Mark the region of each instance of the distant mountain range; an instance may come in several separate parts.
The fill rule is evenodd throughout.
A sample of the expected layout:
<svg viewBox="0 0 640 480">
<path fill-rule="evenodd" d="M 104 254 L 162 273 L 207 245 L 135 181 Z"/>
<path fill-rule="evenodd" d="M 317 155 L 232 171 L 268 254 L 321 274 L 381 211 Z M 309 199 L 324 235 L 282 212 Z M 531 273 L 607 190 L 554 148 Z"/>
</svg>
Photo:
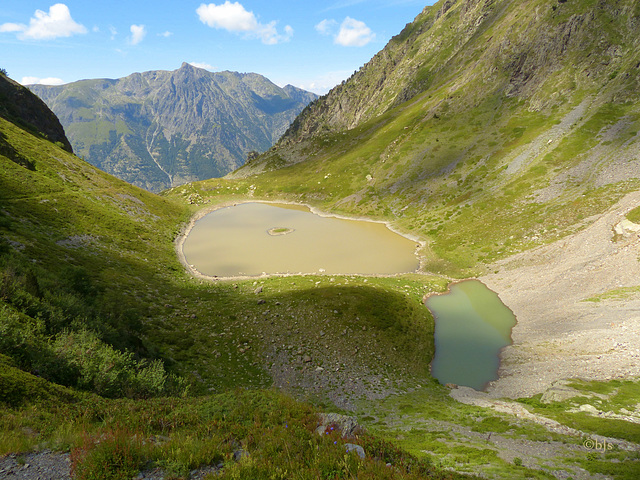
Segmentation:
<svg viewBox="0 0 640 480">
<path fill-rule="evenodd" d="M 250 152 L 261 152 L 270 148 L 285 131 L 296 116 L 317 95 L 289 85 L 282 89 L 261 75 L 250 73 L 222 72 L 214 73 L 183 63 L 179 70 L 136 73 L 120 79 L 100 79 L 84 80 L 60 86 L 30 85 L 30 89 L 40 97 L 59 118 L 76 154 L 101 169 L 135 185 L 156 192 L 188 182 L 222 176 L 242 165 Z"/>
</svg>

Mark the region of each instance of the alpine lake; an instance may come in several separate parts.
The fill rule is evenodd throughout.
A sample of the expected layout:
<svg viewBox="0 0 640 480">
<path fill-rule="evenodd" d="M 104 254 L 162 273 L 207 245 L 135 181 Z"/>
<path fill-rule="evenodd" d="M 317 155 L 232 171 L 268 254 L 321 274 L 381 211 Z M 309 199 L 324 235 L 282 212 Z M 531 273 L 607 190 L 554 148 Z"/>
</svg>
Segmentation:
<svg viewBox="0 0 640 480">
<path fill-rule="evenodd" d="M 186 262 L 198 273 L 213 278 L 257 277 L 265 275 L 309 274 L 346 275 L 389 275 L 414 272 L 420 267 L 416 253 L 416 242 L 392 231 L 383 223 L 323 216 L 312 213 L 307 207 L 287 204 L 269 204 L 256 202 L 235 205 L 214 210 L 195 222 L 183 242 L 182 249 Z M 435 355 L 431 365 L 432 376 L 441 382 L 467 386 L 480 390 L 497 377 L 500 350 L 511 343 L 511 330 L 516 322 L 514 315 L 500 300 L 497 295 L 475 279 L 450 285 L 449 293 L 429 296 L 424 303 L 435 317 Z"/>
</svg>

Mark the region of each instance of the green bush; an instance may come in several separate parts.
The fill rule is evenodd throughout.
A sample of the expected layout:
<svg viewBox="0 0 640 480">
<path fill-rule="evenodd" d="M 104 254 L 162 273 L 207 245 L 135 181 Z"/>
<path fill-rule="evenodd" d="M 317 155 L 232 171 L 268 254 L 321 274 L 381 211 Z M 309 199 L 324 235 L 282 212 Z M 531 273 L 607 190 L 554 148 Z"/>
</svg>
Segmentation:
<svg viewBox="0 0 640 480">
<path fill-rule="evenodd" d="M 132 353 L 120 351 L 101 341 L 95 333 L 87 330 L 82 330 L 78 332 L 65 331 L 57 335 L 52 345 L 54 354 L 77 372 L 77 387 L 81 389 L 91 391 L 105 397 L 113 398 L 125 396 L 130 397 L 148 397 L 160 395 L 167 392 L 170 383 L 163 364 L 160 360 L 150 361 L 144 359 L 137 362 Z"/>
<path fill-rule="evenodd" d="M 42 378 L 37 377 L 21 370 L 17 368 L 10 358 L 4 355 L 0 354 L 0 404 L 4 404 L 12 407 L 20 406 L 28 402 L 41 402 L 51 405 L 57 399 L 64 401 L 71 401 L 76 397 L 75 393 L 68 389 L 51 383 Z"/>
</svg>

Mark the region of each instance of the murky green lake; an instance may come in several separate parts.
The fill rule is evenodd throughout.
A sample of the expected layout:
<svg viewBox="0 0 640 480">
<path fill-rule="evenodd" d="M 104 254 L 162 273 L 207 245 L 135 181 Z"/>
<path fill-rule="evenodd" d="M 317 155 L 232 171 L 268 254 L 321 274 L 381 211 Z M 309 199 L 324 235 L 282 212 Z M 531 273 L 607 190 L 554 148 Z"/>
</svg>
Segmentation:
<svg viewBox="0 0 640 480">
<path fill-rule="evenodd" d="M 429 297 L 425 303 L 435 317 L 435 355 L 431 365 L 431 374 L 442 383 L 452 383 L 471 387 L 477 390 L 483 390 L 487 383 L 498 378 L 499 358 L 500 349 L 511 344 L 511 331 L 517 321 L 512 312 L 501 301 L 498 296 L 479 281 L 470 280 L 451 285 L 449 293 Z"/>
<path fill-rule="evenodd" d="M 392 274 L 416 271 L 420 263 L 415 255 L 416 243 L 388 229 L 384 224 L 319 216 L 303 207 L 257 203 L 246 203 L 213 211 L 197 221 L 183 244 L 183 252 L 187 262 L 203 274 L 216 277 L 255 276 L 266 274 L 306 273 L 319 274 Z"/>
</svg>

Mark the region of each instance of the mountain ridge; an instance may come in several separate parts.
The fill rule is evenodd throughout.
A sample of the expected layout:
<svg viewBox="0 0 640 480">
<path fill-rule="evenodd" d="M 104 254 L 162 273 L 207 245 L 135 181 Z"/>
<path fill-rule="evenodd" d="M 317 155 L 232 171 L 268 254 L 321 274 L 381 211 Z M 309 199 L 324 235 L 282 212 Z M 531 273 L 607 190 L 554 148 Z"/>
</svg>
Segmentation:
<svg viewBox="0 0 640 480">
<path fill-rule="evenodd" d="M 71 145 L 58 118 L 51 112 L 43 101 L 24 87 L 5 75 L 0 73 L 0 116 L 35 134 L 43 136 L 53 142 L 59 142 L 67 152 L 73 153 Z"/>
<path fill-rule="evenodd" d="M 287 164 L 302 160 L 284 147 L 303 142 L 314 134 L 318 135 L 356 128 L 426 91 L 439 98 L 439 102 L 425 102 L 433 115 L 440 115 L 443 107 L 460 110 L 476 108 L 489 97 L 514 98 L 528 102 L 528 108 L 537 111 L 545 111 L 562 104 L 577 90 L 596 87 L 609 81 L 620 84 L 622 79 L 637 84 L 636 61 L 629 61 L 630 56 L 637 59 L 631 51 L 639 44 L 633 33 L 638 22 L 638 6 L 591 1 L 584 5 L 568 1 L 523 2 L 521 6 L 509 0 L 449 0 L 427 7 L 377 54 L 348 80 L 306 107 L 275 147 Z M 629 99 L 634 85 L 621 85 L 620 89 Z M 612 32 L 611 23 L 620 21 L 622 28 Z M 584 51 L 599 52 L 589 57 L 580 54 Z M 596 16 L 593 7 L 602 13 Z"/>
<path fill-rule="evenodd" d="M 152 191 L 157 191 L 191 181 L 224 175 L 242 164 L 250 151 L 265 151 L 279 138 L 294 117 L 316 95 L 290 86 L 281 89 L 260 74 L 223 71 L 215 73 L 184 63 L 178 70 L 140 72 L 118 79 L 103 79 L 83 80 L 60 86 L 30 85 L 30 89 L 41 97 L 59 117 L 77 153 L 96 166 L 125 180 Z"/>
</svg>

